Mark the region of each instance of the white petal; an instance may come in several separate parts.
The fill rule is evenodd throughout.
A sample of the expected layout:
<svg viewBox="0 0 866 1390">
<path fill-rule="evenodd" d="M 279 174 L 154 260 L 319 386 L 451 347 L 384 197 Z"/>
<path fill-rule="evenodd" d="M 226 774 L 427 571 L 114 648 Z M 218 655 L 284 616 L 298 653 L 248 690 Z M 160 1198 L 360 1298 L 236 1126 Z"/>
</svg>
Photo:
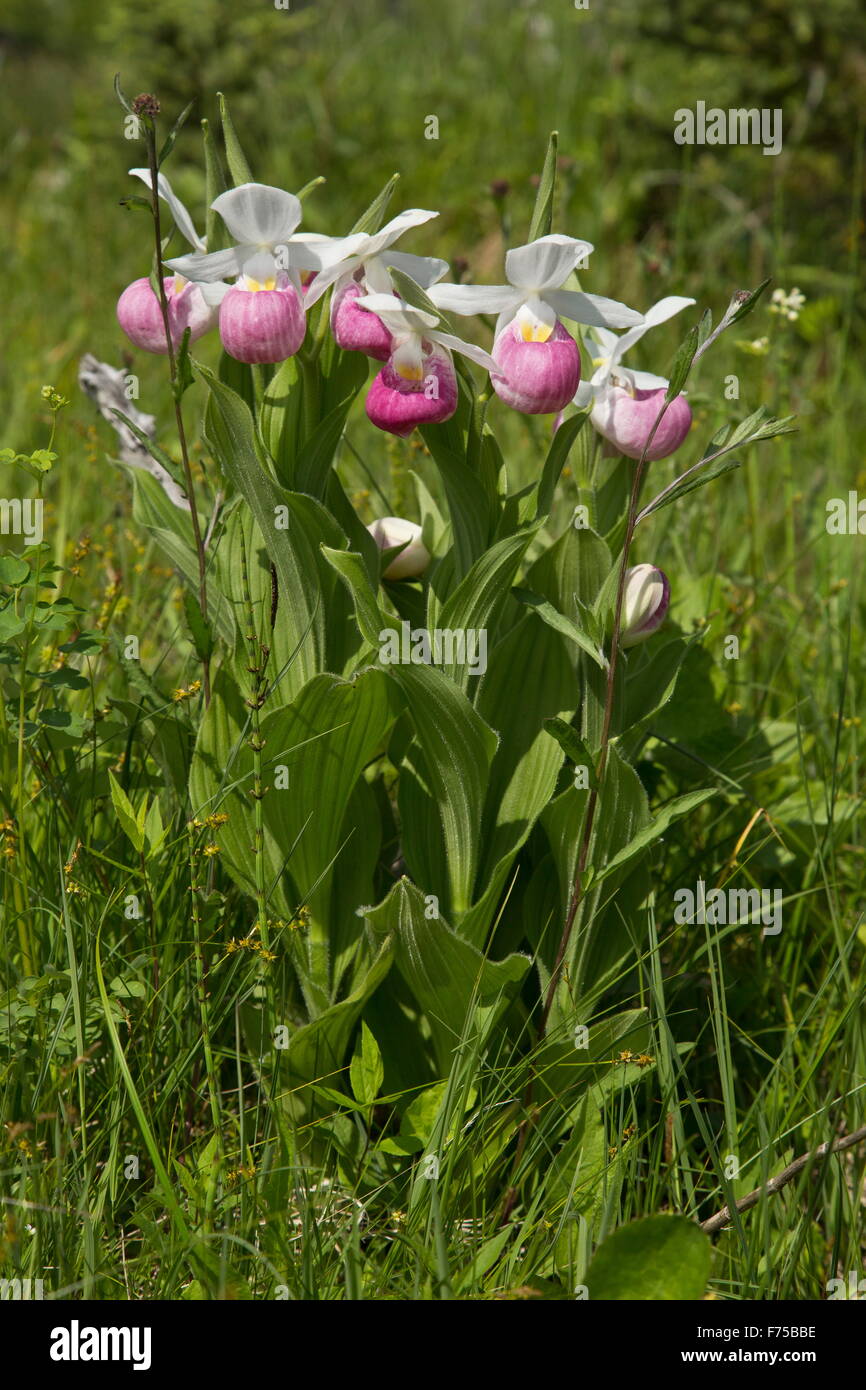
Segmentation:
<svg viewBox="0 0 866 1390">
<path fill-rule="evenodd" d="M 291 239 L 291 246 L 305 248 L 305 252 L 317 258 L 320 269 L 328 269 L 351 258 L 360 258 L 365 238 L 360 234 L 354 234 L 344 237 L 336 237 L 315 233 L 296 233 Z"/>
<path fill-rule="evenodd" d="M 423 375 L 423 354 L 421 338 L 415 333 L 407 332 L 400 341 L 395 343 L 392 352 L 391 361 L 396 371 L 401 375 L 407 378 L 421 379 Z"/>
<path fill-rule="evenodd" d="M 383 294 L 391 296 L 395 291 L 386 265 L 380 256 L 375 255 L 369 258 L 365 258 L 363 262 L 363 280 L 368 294 Z"/>
<path fill-rule="evenodd" d="M 159 172 L 158 177 L 158 192 L 167 204 L 172 214 L 176 227 L 184 237 L 197 251 L 204 252 L 206 243 L 198 236 L 188 211 L 174 193 L 166 176 Z M 141 179 L 150 190 L 152 186 L 149 168 L 134 168 L 127 172 Z"/>
<path fill-rule="evenodd" d="M 557 316 L 551 305 L 545 300 L 537 296 L 532 296 L 520 306 L 515 317 L 520 324 L 526 339 L 526 329 L 529 330 L 530 340 L 545 341 L 553 331 L 557 322 Z M 536 331 L 540 328 L 548 330 L 547 334 L 538 339 Z"/>
<path fill-rule="evenodd" d="M 203 298 L 208 305 L 212 307 L 217 307 L 221 302 L 225 295 L 232 286 L 223 281 L 212 283 L 199 283 L 198 288 Z"/>
<path fill-rule="evenodd" d="M 495 361 L 486 351 L 451 334 L 433 330 L 427 334 L 430 340 L 443 346 L 450 351 L 459 353 L 469 358 L 491 372 L 499 370 Z"/>
<path fill-rule="evenodd" d="M 300 201 L 295 195 L 271 186 L 249 182 L 227 191 L 217 197 L 212 204 L 237 242 L 265 247 L 288 241 L 301 221 L 302 211 Z"/>
<path fill-rule="evenodd" d="M 591 384 L 585 381 L 581 381 L 573 398 L 573 403 L 578 407 L 582 409 L 589 405 L 594 400 L 594 393 Z"/>
<path fill-rule="evenodd" d="M 270 279 L 275 281 L 280 269 L 273 255 L 266 251 L 260 251 L 244 261 L 243 274 L 260 285 L 265 285 Z"/>
<path fill-rule="evenodd" d="M 329 288 L 343 278 L 349 279 L 360 264 L 358 258 L 354 257 L 344 261 L 339 262 L 325 270 L 319 271 L 308 286 L 304 296 L 304 301 L 308 308 L 315 304 Z"/>
<path fill-rule="evenodd" d="M 650 328 L 669 319 L 686 307 L 694 304 L 696 300 L 675 296 L 664 298 L 647 311 L 642 324 L 634 328 L 619 339 L 612 360 L 616 362 L 639 341 Z"/>
<path fill-rule="evenodd" d="M 196 253 L 166 261 L 167 266 L 187 279 L 201 283 L 211 283 L 235 277 L 242 272 L 242 256 L 238 253 L 244 248 L 228 248 L 224 250 L 206 254 Z"/>
<path fill-rule="evenodd" d="M 577 291 L 552 290 L 545 292 L 544 297 L 553 307 L 559 316 L 587 325 L 608 328 L 626 328 L 643 322 L 643 316 L 618 301 Z"/>
<path fill-rule="evenodd" d="M 380 258 L 384 265 L 391 266 L 408 275 L 424 290 L 428 290 L 448 273 L 449 266 L 445 260 L 433 257 L 423 257 L 411 254 L 387 250 Z"/>
<path fill-rule="evenodd" d="M 654 326 L 669 319 L 686 308 L 695 304 L 695 299 L 677 296 L 668 296 L 659 301 L 646 312 L 643 319 L 647 325 Z"/>
<path fill-rule="evenodd" d="M 408 209 L 394 217 L 377 232 L 366 236 L 368 244 L 363 254 L 364 259 L 379 254 L 399 239 L 409 228 L 425 223 L 438 216 L 438 212 L 421 209 Z"/>
<path fill-rule="evenodd" d="M 647 372 L 628 369 L 628 373 L 635 388 L 639 390 L 648 390 L 667 389 L 669 382 L 666 378 Z"/>
<path fill-rule="evenodd" d="M 593 353 L 594 357 L 608 358 L 620 340 L 616 334 L 602 327 L 595 327 L 592 333 L 587 335 L 587 345 Z"/>
<path fill-rule="evenodd" d="M 430 289 L 429 297 L 436 306 L 445 312 L 465 315 L 510 312 L 512 317 L 522 301 L 523 295 L 511 285 L 496 286 L 437 284 Z"/>
<path fill-rule="evenodd" d="M 553 233 L 524 246 L 510 249 L 506 255 L 505 262 L 506 276 L 512 285 L 528 291 L 555 289 L 562 285 L 576 267 L 579 261 L 591 253 L 593 246 L 588 242 Z"/>
<path fill-rule="evenodd" d="M 375 294 L 357 298 L 355 302 L 358 306 L 376 314 L 393 334 L 407 333 L 416 335 L 427 336 L 430 329 L 434 328 L 439 321 L 434 316 L 406 305 L 394 295 Z"/>
</svg>

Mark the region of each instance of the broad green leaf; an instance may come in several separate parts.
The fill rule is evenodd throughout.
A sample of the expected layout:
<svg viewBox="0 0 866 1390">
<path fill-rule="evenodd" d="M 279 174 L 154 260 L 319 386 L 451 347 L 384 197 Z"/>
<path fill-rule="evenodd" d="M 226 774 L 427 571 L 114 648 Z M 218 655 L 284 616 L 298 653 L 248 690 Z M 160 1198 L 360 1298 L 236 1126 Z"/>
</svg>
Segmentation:
<svg viewBox="0 0 866 1390">
<path fill-rule="evenodd" d="M 126 793 L 117 781 L 113 773 L 109 769 L 109 779 L 112 803 L 122 829 L 137 853 L 141 853 L 144 846 L 144 826 L 136 815 L 134 808 Z"/>
<path fill-rule="evenodd" d="M 280 1055 L 285 1057 L 290 1086 L 285 1101 L 286 1108 L 296 1121 L 301 1121 L 315 1103 L 312 1088 L 303 1084 L 315 1081 L 333 1082 L 342 1069 L 350 1038 L 363 1009 L 390 971 L 394 954 L 394 941 L 389 937 L 382 942 L 377 954 L 352 991 L 345 999 L 329 1007 L 310 1023 L 301 1027 L 290 1036 L 288 1048 Z"/>
<path fill-rule="evenodd" d="M 389 272 L 396 294 L 412 307 L 432 316 L 437 320 L 437 327 L 450 331 L 451 326 L 447 318 L 442 312 L 432 301 L 418 283 L 407 274 L 401 271 L 395 266 L 390 266 Z"/>
<path fill-rule="evenodd" d="M 18 616 L 11 605 L 0 611 L 0 642 L 5 642 L 21 633 L 27 625 L 24 619 Z"/>
<path fill-rule="evenodd" d="M 324 562 L 320 549 L 322 544 L 338 548 L 346 541 L 330 514 L 311 497 L 282 489 L 273 481 L 260 462 L 251 414 L 242 400 L 201 365 L 198 369 L 210 388 L 211 398 L 207 415 L 208 439 L 225 473 L 247 501 L 276 570 L 282 616 L 297 656 L 286 678 L 289 689 L 294 693 L 309 679 L 326 668 L 326 622 L 328 602 L 336 583 L 332 570 Z"/>
<path fill-rule="evenodd" d="M 477 949 L 454 933 L 441 918 L 428 918 L 424 894 L 405 877 L 397 882 L 383 902 L 365 914 L 372 929 L 394 941 L 396 965 L 426 1014 L 433 1038 L 441 1075 L 449 1075 L 455 1053 L 465 1039 L 477 1035 L 477 1046 L 483 1046 L 496 1022 L 514 996 L 531 963 L 527 956 L 513 955 L 498 963 L 489 961 Z"/>
<path fill-rule="evenodd" d="M 158 156 L 157 165 L 160 169 L 173 148 L 179 133 L 186 121 L 195 102 L 191 101 L 178 116 L 164 142 Z"/>
<path fill-rule="evenodd" d="M 20 587 L 28 581 L 31 572 L 29 564 L 24 560 L 12 555 L 0 556 L 0 584 L 4 584 L 14 588 Z"/>
<path fill-rule="evenodd" d="M 576 767 L 586 767 L 589 788 L 598 787 L 598 782 L 595 770 L 595 759 L 584 741 L 579 736 L 575 728 L 570 724 L 559 718 L 549 718 L 544 721 L 545 731 L 558 742 L 560 746 Z"/>
<path fill-rule="evenodd" d="M 490 769 L 498 739 L 460 690 L 437 669 L 422 665 L 400 665 L 388 667 L 389 674 L 405 694 L 408 712 L 422 757 L 421 769 L 441 826 L 448 877 L 448 908 L 456 924 L 470 905 L 480 852 L 482 815 Z M 403 847 L 411 867 L 412 849 L 408 837 Z M 400 802 L 405 805 L 403 781 L 401 777 Z M 404 831 L 415 829 L 404 824 Z"/>
<path fill-rule="evenodd" d="M 669 383 L 665 393 L 664 402 L 669 403 L 682 391 L 687 381 L 698 345 L 699 339 L 699 326 L 692 327 L 678 350 L 670 371 Z"/>
<path fill-rule="evenodd" d="M 540 521 L 550 513 L 554 500 L 555 490 L 573 444 L 588 419 L 588 412 L 582 412 L 566 420 L 555 430 L 538 485 L 536 516 Z"/>
<path fill-rule="evenodd" d="M 242 150 L 229 111 L 227 102 L 222 92 L 217 92 L 228 167 L 235 187 L 253 181 L 253 174 Z"/>
<path fill-rule="evenodd" d="M 201 120 L 205 168 L 205 201 L 206 213 L 205 234 L 208 251 L 222 250 L 227 243 L 228 232 L 212 205 L 216 198 L 226 190 L 226 182 L 219 155 L 210 124 L 206 118 Z"/>
<path fill-rule="evenodd" d="M 366 1107 L 372 1105 L 380 1091 L 384 1075 L 384 1070 L 380 1050 L 373 1034 L 364 1021 L 362 1021 L 361 1032 L 350 1066 L 350 1082 L 354 1098 Z"/>
<path fill-rule="evenodd" d="M 695 1222 L 684 1216 L 672 1214 L 660 1214 L 630 1222 L 618 1228 L 598 1249 L 591 1263 L 585 1279 L 591 1301 L 668 1301 L 701 1300 L 705 1292 L 710 1271 L 711 1251 L 710 1241 Z"/>
<path fill-rule="evenodd" d="M 362 769 L 381 751 L 400 706 L 399 693 L 382 670 L 368 669 L 349 682 L 324 674 L 307 683 L 291 704 L 269 714 L 265 705 L 261 727 L 263 775 L 264 858 L 270 907 L 275 916 L 289 917 L 302 903 L 309 906 L 312 920 L 303 941 L 309 979 L 319 1001 L 330 997 L 337 982 L 332 976 L 333 955 L 346 949 L 362 930 L 356 914 L 360 901 L 345 905 L 338 921 L 332 921 L 331 898 L 335 878 L 347 874 L 357 883 L 355 869 L 363 865 L 365 896 L 371 892 L 378 841 L 365 839 L 363 827 L 346 819 Z M 255 892 L 255 865 L 251 853 L 254 811 L 250 792 L 254 761 L 248 743 L 248 711 L 231 682 L 219 675 L 211 704 L 200 729 L 190 777 L 190 796 L 197 815 L 223 810 L 230 817 L 220 832 L 221 857 L 234 878 L 251 897 Z M 372 845 L 372 860 L 364 847 Z"/>
<path fill-rule="evenodd" d="M 559 990 L 562 1009 L 570 1009 L 569 996 L 579 1000 L 590 983 L 589 970 L 596 935 L 600 932 L 600 912 L 615 892 L 624 870 L 612 872 L 603 885 L 601 881 L 606 864 L 632 841 L 650 821 L 646 794 L 634 769 L 620 758 L 614 744 L 609 751 L 590 840 L 587 866 L 593 870 L 593 882 L 583 891 L 566 956 L 570 983 L 569 991 Z M 547 833 L 559 875 L 561 912 L 560 927 L 564 924 L 576 877 L 589 791 L 572 787 L 559 795 L 542 814 L 540 819 Z"/>
<path fill-rule="evenodd" d="M 285 487 L 292 487 L 294 465 L 299 445 L 303 402 L 303 384 L 295 358 L 288 358 L 276 371 L 265 389 L 259 417 L 263 441 L 273 461 L 277 478 Z"/>
<path fill-rule="evenodd" d="M 648 825 L 643 827 L 632 839 L 601 868 L 596 870 L 595 881 L 599 882 L 631 862 L 638 855 L 662 837 L 673 824 L 717 794 L 717 788 L 709 788 L 687 793 L 674 798 L 663 806 Z"/>
<path fill-rule="evenodd" d="M 357 371 L 343 398 L 318 425 L 312 435 L 304 441 L 298 452 L 294 468 L 295 486 L 298 490 L 319 498 L 323 497 L 335 454 L 342 435 L 349 409 L 367 377 L 367 368 L 362 354 L 346 354 L 356 360 Z"/>
<path fill-rule="evenodd" d="M 524 555 L 538 528 L 532 527 L 525 531 L 499 541 L 484 552 L 443 605 L 437 620 L 437 628 L 454 632 L 483 632 L 488 645 L 495 632 L 495 620 L 506 598 Z M 444 671 L 465 690 L 468 686 L 470 673 L 468 663 L 460 665 L 455 659 L 443 664 Z"/>
<path fill-rule="evenodd" d="M 478 877 L 479 888 L 485 891 L 491 880 L 502 882 L 519 848 L 525 843 L 538 817 L 553 797 L 562 760 L 562 750 L 544 733 L 544 721 L 558 715 L 573 716 L 580 694 L 563 641 L 529 614 L 508 633 L 492 652 L 488 671 L 482 680 L 477 699 L 478 713 L 501 738 L 489 774 L 484 816 L 483 856 Z M 475 907 L 459 927 L 460 933 L 480 946 L 491 924 L 477 921 Z M 519 694 L 515 694 L 514 672 L 521 672 Z"/>
<path fill-rule="evenodd" d="M 455 554 L 457 579 L 462 578 L 486 549 L 490 537 L 494 532 L 498 518 L 498 503 L 489 494 L 480 478 L 467 467 L 463 446 L 458 453 L 448 446 L 442 425 L 423 426 L 419 431 L 432 456 L 441 476 L 448 504 Z"/>
<path fill-rule="evenodd" d="M 532 609 L 543 622 L 578 646 L 600 669 L 606 670 L 608 663 L 603 651 L 597 643 L 573 621 L 557 611 L 553 604 L 547 600 L 525 588 L 518 588 L 512 591 L 514 598 Z"/>
<path fill-rule="evenodd" d="M 549 235 L 552 229 L 553 206 L 556 182 L 558 131 L 553 131 L 550 135 L 547 151 L 538 189 L 528 237 L 530 242 L 538 238 Z"/>
<path fill-rule="evenodd" d="M 372 234 L 378 231 L 382 224 L 389 204 L 400 178 L 400 174 L 394 173 L 377 196 L 351 229 L 352 234 L 362 233 Z"/>
<path fill-rule="evenodd" d="M 203 616 L 199 600 L 190 589 L 186 588 L 183 595 L 184 609 L 186 619 L 194 649 L 199 660 L 208 661 L 214 650 L 214 639 L 208 620 Z"/>
<path fill-rule="evenodd" d="M 199 582 L 198 558 L 192 543 L 192 532 L 189 514 L 175 506 L 152 475 L 141 469 L 130 470 L 133 483 L 133 519 L 148 528 L 161 550 L 178 571 L 186 587 L 197 594 Z M 214 633 L 231 649 L 235 639 L 235 622 L 230 603 L 221 589 L 214 571 L 213 547 L 208 554 L 208 620 Z"/>
</svg>

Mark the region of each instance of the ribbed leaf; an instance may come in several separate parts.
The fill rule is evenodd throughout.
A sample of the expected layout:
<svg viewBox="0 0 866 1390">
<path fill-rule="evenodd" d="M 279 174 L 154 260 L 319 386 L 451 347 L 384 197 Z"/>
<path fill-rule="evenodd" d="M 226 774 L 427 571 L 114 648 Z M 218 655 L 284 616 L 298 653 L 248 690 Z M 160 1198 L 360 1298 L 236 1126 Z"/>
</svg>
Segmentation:
<svg viewBox="0 0 866 1390">
<path fill-rule="evenodd" d="M 556 716 L 572 717 L 580 694 L 562 639 L 529 614 L 495 648 L 478 693 L 477 710 L 501 738 L 489 776 L 484 818 L 483 856 L 477 881 L 483 895 L 460 924 L 460 934 L 480 946 L 485 940 L 502 886 L 519 848 L 524 844 L 536 820 L 553 797 L 563 757 L 561 748 L 544 732 L 544 720 Z M 520 672 L 520 697 L 515 699 L 515 672 Z"/>
<path fill-rule="evenodd" d="M 531 963 L 528 957 L 514 954 L 499 962 L 488 961 L 476 948 L 453 932 L 442 918 L 428 917 L 424 896 L 415 885 L 404 878 L 397 882 L 382 903 L 365 914 L 372 929 L 394 941 L 396 965 L 428 1019 L 441 1075 L 449 1074 L 453 1057 L 462 1040 L 472 1036 L 480 1048 L 516 992 Z"/>
<path fill-rule="evenodd" d="M 484 552 L 441 608 L 436 626 L 444 630 L 485 632 L 488 647 L 493 637 L 495 618 L 509 591 L 524 555 L 538 527 L 532 527 L 525 531 L 501 540 Z M 453 660 L 442 667 L 465 690 L 469 682 L 469 667 Z"/>
<path fill-rule="evenodd" d="M 298 691 L 312 676 L 326 669 L 326 616 L 335 585 L 333 573 L 321 556 L 320 545 L 341 546 L 346 540 L 330 514 L 310 496 L 281 489 L 265 470 L 259 456 L 252 418 L 244 402 L 205 367 L 197 367 L 210 389 L 211 397 L 207 413 L 207 438 L 224 472 L 248 503 L 277 573 L 281 619 L 286 622 L 288 639 L 299 652 L 285 679 L 290 695 Z"/>
</svg>

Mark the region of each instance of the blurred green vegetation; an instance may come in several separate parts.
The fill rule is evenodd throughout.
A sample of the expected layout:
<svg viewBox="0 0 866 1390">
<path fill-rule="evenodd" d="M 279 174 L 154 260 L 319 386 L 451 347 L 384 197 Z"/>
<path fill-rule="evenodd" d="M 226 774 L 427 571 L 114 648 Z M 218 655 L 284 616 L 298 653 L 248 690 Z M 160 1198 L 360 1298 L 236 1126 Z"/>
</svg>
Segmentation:
<svg viewBox="0 0 866 1390">
<path fill-rule="evenodd" d="M 297 188 L 319 173 L 328 179 L 308 205 L 310 226 L 339 232 L 395 169 L 402 171 L 402 204 L 439 207 L 441 219 L 415 237 L 414 248 L 467 259 L 479 275 L 498 276 L 501 210 L 489 192 L 492 180 L 509 181 L 505 216 L 521 241 L 548 130 L 560 129 L 563 181 L 557 220 L 560 228 L 594 241 L 599 251 L 586 287 L 645 305 L 671 289 L 717 300 L 720 289 L 774 273 L 825 299 L 821 329 L 838 328 L 852 296 L 851 202 L 866 109 L 864 14 L 857 0 L 832 0 L 818 7 L 795 0 L 739 0 L 710 8 L 694 0 L 650 10 L 632 0 L 580 10 L 568 5 L 365 0 L 363 7 L 326 0 L 279 9 L 227 0 L 155 0 L 147 7 L 79 0 L 7 0 L 0 23 L 0 116 L 6 324 L 14 326 L 14 346 L 0 371 L 5 426 L 26 431 L 28 383 L 71 366 L 83 347 L 114 357 L 122 346 L 112 308 L 121 288 L 147 266 L 146 228 L 118 205 L 140 151 L 123 137 L 122 115 L 111 90 L 115 71 L 128 92 L 155 91 L 169 120 L 191 99 L 194 113 L 172 159 L 171 176 L 202 222 L 203 182 L 196 118 L 216 116 L 216 90 L 225 91 L 259 179 Z M 673 140 L 674 112 L 699 100 L 724 106 L 782 106 L 785 150 L 775 159 L 751 147 L 678 147 Z M 427 115 L 439 119 L 439 140 L 424 139 Z"/>
</svg>

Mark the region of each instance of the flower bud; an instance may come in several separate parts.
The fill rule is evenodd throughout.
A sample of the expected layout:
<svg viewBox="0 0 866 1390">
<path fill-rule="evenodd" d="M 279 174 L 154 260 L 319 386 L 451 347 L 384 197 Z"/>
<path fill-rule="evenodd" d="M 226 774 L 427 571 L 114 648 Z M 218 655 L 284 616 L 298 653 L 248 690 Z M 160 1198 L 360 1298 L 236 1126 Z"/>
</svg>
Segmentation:
<svg viewBox="0 0 866 1390">
<path fill-rule="evenodd" d="M 626 575 L 622 610 L 620 644 L 625 648 L 635 645 L 649 638 L 664 623 L 670 603 L 670 586 L 666 575 L 658 568 L 649 564 L 642 564 L 630 568 Z"/>
<path fill-rule="evenodd" d="M 414 578 L 420 575 L 429 565 L 431 557 L 423 543 L 421 527 L 413 522 L 397 517 L 383 517 L 366 527 L 381 551 L 404 544 L 404 549 L 392 559 L 383 574 L 383 578 L 392 580 Z"/>
</svg>

